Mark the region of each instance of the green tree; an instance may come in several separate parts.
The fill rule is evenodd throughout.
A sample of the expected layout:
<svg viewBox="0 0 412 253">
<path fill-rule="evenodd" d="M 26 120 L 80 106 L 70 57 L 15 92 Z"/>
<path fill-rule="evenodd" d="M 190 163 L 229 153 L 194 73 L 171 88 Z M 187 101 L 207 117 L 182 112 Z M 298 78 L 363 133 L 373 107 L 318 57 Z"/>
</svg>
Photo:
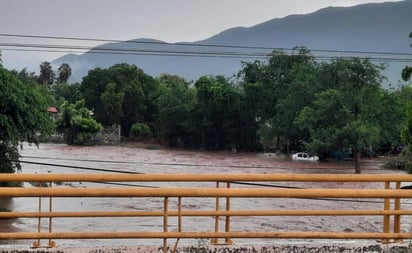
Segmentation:
<svg viewBox="0 0 412 253">
<path fill-rule="evenodd" d="M 122 107 L 123 112 L 123 116 L 121 120 L 122 130 L 125 136 L 128 136 L 131 126 L 136 122 L 144 122 L 147 124 L 152 125 L 155 119 L 154 116 L 157 112 L 156 101 L 157 97 L 158 82 L 151 76 L 146 73 L 135 65 L 123 64 L 116 64 L 110 68 L 110 81 L 119 85 L 117 91 L 125 94 Z"/>
<path fill-rule="evenodd" d="M 146 99 L 143 87 L 141 82 L 137 78 L 125 84 L 125 85 L 119 90 L 124 93 L 124 97 L 122 106 L 123 116 L 121 119 L 122 133 L 127 137 L 129 134 L 132 125 L 136 122 L 151 122 L 150 117 L 146 117 L 147 115 L 147 108 Z"/>
<path fill-rule="evenodd" d="M 45 61 L 40 64 L 40 69 L 39 82 L 44 85 L 49 85 L 53 84 L 55 76 L 50 62 Z"/>
<path fill-rule="evenodd" d="M 63 63 L 59 66 L 58 71 L 58 83 L 67 83 L 72 73 L 72 70 L 69 64 L 67 63 Z"/>
<path fill-rule="evenodd" d="M 27 71 L 27 68 L 24 68 L 19 72 L 13 70 L 12 72 L 22 81 L 25 82 L 31 82 L 35 83 L 38 82 L 38 76 L 33 72 L 31 72 Z"/>
<path fill-rule="evenodd" d="M 60 83 L 56 83 L 58 84 L 53 85 L 51 91 L 57 101 L 57 105 L 60 106 L 62 105 L 64 101 L 68 101 L 70 103 L 74 103 L 79 100 L 81 100 L 82 96 L 80 92 L 80 84 L 76 83 L 77 84 Z"/>
<path fill-rule="evenodd" d="M 308 146 L 312 151 L 323 154 L 328 152 L 349 149 L 353 151 L 355 159 L 355 172 L 360 174 L 360 155 L 363 150 L 369 148 L 379 141 L 379 136 L 381 128 L 377 120 L 379 111 L 374 105 L 378 104 L 381 87 L 380 84 L 383 78 L 380 73 L 380 68 L 372 64 L 367 60 L 356 59 L 346 60 L 338 59 L 329 64 L 324 64 L 321 74 L 323 78 L 322 83 L 326 89 L 317 95 L 315 100 L 311 105 L 304 108 L 300 114 L 297 123 L 309 130 L 310 136 Z"/>
<path fill-rule="evenodd" d="M 398 95 L 400 102 L 401 100 L 401 105 L 402 109 L 405 109 L 410 101 L 412 101 L 412 86 L 410 85 L 402 85 L 395 93 L 397 97 Z"/>
<path fill-rule="evenodd" d="M 209 77 L 204 76 L 195 82 L 197 98 L 197 104 L 195 114 L 195 123 L 193 126 L 196 130 L 198 142 L 202 148 L 211 149 L 224 149 L 237 148 L 241 149 L 241 142 L 240 133 L 244 126 L 241 122 L 241 94 L 240 89 L 229 82 L 223 76 Z"/>
<path fill-rule="evenodd" d="M 80 100 L 73 104 L 66 102 L 61 106 L 61 116 L 58 123 L 58 131 L 63 133 L 67 144 L 72 145 L 90 145 L 95 144 L 95 137 L 98 132 L 102 130 L 102 126 L 98 123 L 92 118 L 91 113 L 85 106 L 84 100 Z"/>
<path fill-rule="evenodd" d="M 136 122 L 144 122 L 153 123 L 156 110 L 155 100 L 156 100 L 155 94 L 157 94 L 157 83 L 155 79 L 145 73 L 135 65 L 123 64 L 117 64 L 107 69 L 102 69 L 98 68 L 89 71 L 88 75 L 84 77 L 81 86 L 81 91 L 86 102 L 86 106 L 92 109 L 95 114 L 96 120 L 104 125 L 109 125 L 112 123 L 108 121 L 107 114 L 101 95 L 105 92 L 109 83 L 113 83 L 115 87 L 112 89 L 114 93 L 119 94 L 123 93 L 122 113 L 121 120 L 122 135 L 128 136 L 132 125 Z"/>
<path fill-rule="evenodd" d="M 271 135 L 277 136 L 279 144 L 283 146 L 285 151 L 289 156 L 291 147 L 298 150 L 303 148 L 303 142 L 308 139 L 308 132 L 303 130 L 295 121 L 301 110 L 312 102 L 318 87 L 317 82 L 317 69 L 313 58 L 305 50 L 296 55 L 291 55 L 290 60 L 292 61 L 291 68 L 287 73 L 288 77 L 281 85 L 283 88 L 277 92 L 279 97 L 275 106 L 274 116 L 267 121 L 272 127 L 272 131 Z"/>
<path fill-rule="evenodd" d="M 256 61 L 252 63 L 243 63 L 243 68 L 239 74 L 242 79 L 242 86 L 245 92 L 245 98 L 250 108 L 250 112 L 255 114 L 254 118 L 258 120 L 260 124 L 259 136 L 262 143 L 267 148 L 278 148 L 283 147 L 284 151 L 289 154 L 291 144 L 294 149 L 301 147 L 302 141 L 306 139 L 307 133 L 298 127 L 294 122 L 296 117 L 304 106 L 310 104 L 314 96 L 314 91 L 317 87 L 316 66 L 314 59 L 306 48 L 298 47 L 288 54 L 281 50 L 275 50 L 272 54 L 267 63 Z"/>
<path fill-rule="evenodd" d="M 406 116 L 401 130 L 401 137 L 404 144 L 406 148 L 406 153 L 410 155 L 411 151 L 412 143 L 412 103 L 410 102 L 409 102 L 406 107 L 406 113 L 405 111 Z"/>
<path fill-rule="evenodd" d="M 406 66 L 402 71 L 401 75 L 403 80 L 406 81 L 410 80 L 410 79 L 412 75 L 412 67 L 408 66 Z M 409 38 L 412 38 L 412 31 L 409 35 Z M 412 47 L 412 44 L 411 45 Z"/>
<path fill-rule="evenodd" d="M 47 105 L 50 106 L 56 106 L 56 99 L 54 95 L 49 88 L 49 87 L 41 85 L 38 82 L 38 76 L 36 76 L 34 72 L 28 72 L 26 68 L 24 68 L 20 71 L 13 70 L 10 72 L 18 78 L 18 79 L 24 83 L 30 83 L 37 84 L 38 89 L 41 94 L 46 100 Z"/>
<path fill-rule="evenodd" d="M 0 66 L 0 157 L 0 173 L 11 173 L 20 168 L 18 161 L 19 154 L 18 149 L 19 143 L 22 141 L 36 142 L 36 134 L 45 134 L 50 133 L 53 128 L 53 125 L 47 112 L 47 104 L 45 99 L 41 94 L 36 83 L 30 82 L 24 82 L 20 80 L 13 74 Z"/>
<path fill-rule="evenodd" d="M 240 86 L 242 87 L 244 94 L 244 103 L 246 103 L 248 113 L 253 114 L 253 118 L 258 119 L 257 122 L 263 122 L 271 116 L 267 116 L 267 107 L 265 104 L 269 97 L 267 93 L 266 74 L 267 70 L 267 66 L 264 62 L 258 61 L 252 62 L 242 62 L 242 69 L 238 72 L 238 77 L 240 80 Z"/>
<path fill-rule="evenodd" d="M 405 81 L 409 81 L 412 75 L 412 67 L 406 66 L 402 71 L 402 79 Z"/>
<path fill-rule="evenodd" d="M 405 105 L 404 107 L 402 100 L 398 91 L 391 91 L 384 89 L 380 89 L 379 96 L 374 104 L 370 105 L 374 107 L 370 109 L 375 111 L 374 115 L 370 115 L 375 118 L 375 120 L 380 127 L 379 138 L 377 145 L 379 147 L 393 147 L 398 145 L 402 143 L 400 135 L 401 127 L 405 117 L 404 112 Z"/>
<path fill-rule="evenodd" d="M 411 161 L 412 153 L 412 102 L 412 86 L 402 86 L 399 91 L 399 95 L 401 99 L 402 106 L 403 112 L 403 120 L 401 126 L 400 136 L 403 144 L 404 144 L 404 148 L 402 152 L 402 158 L 406 160 L 407 164 Z"/>
<path fill-rule="evenodd" d="M 162 138 L 166 139 L 171 146 L 182 145 L 189 145 L 190 139 L 190 131 L 189 131 L 191 124 L 190 122 L 193 116 L 193 112 L 196 105 L 196 92 L 194 88 L 189 87 L 189 83 L 185 80 L 177 76 L 163 74 L 158 79 L 160 85 L 158 99 L 156 100 L 158 109 L 156 124 L 159 133 Z"/>
<path fill-rule="evenodd" d="M 123 116 L 122 105 L 124 102 L 124 95 L 126 95 L 122 92 L 116 92 L 116 84 L 114 83 L 109 83 L 106 88 L 106 89 L 101 95 L 101 102 L 102 100 L 104 110 L 106 114 L 107 122 L 109 125 L 116 124 L 120 124 L 121 119 Z"/>
<path fill-rule="evenodd" d="M 104 125 L 106 124 L 104 115 L 105 115 L 103 104 L 101 101 L 101 94 L 105 91 L 106 87 L 109 82 L 109 78 L 108 76 L 109 72 L 107 69 L 95 68 L 96 69 L 89 70 L 88 74 L 84 77 L 80 85 L 80 92 L 85 100 L 86 107 L 93 111 L 95 119 Z"/>
</svg>

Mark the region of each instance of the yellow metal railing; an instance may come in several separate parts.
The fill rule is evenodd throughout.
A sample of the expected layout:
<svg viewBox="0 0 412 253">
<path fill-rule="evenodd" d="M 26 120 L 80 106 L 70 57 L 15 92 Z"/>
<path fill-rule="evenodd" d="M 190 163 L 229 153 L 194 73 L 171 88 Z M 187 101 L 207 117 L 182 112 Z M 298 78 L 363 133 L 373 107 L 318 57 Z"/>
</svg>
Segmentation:
<svg viewBox="0 0 412 253">
<path fill-rule="evenodd" d="M 412 182 L 412 175 L 358 175 L 336 174 L 154 174 L 0 174 L 0 182 L 38 182 L 40 186 L 46 184 L 50 187 L 10 187 L 0 188 L 0 197 L 34 197 L 39 198 L 38 212 L 0 212 L 0 218 L 37 218 L 39 224 L 37 232 L 16 232 L 8 233 L 0 232 L 0 239 L 14 240 L 27 239 L 34 239 L 39 240 L 32 246 L 41 248 L 40 239 L 49 239 L 48 247 L 55 247 L 54 239 L 103 239 L 148 238 L 163 239 L 163 250 L 167 250 L 167 239 L 174 238 L 178 240 L 182 238 L 210 238 L 212 243 L 217 244 L 219 239 L 224 239 L 224 244 L 231 244 L 233 238 L 311 238 L 334 239 L 379 239 L 386 243 L 392 240 L 398 241 L 404 239 L 411 238 L 410 232 L 401 232 L 401 216 L 412 215 L 412 210 L 401 208 L 402 199 L 412 199 L 412 190 L 401 190 L 401 182 Z M 271 216 L 383 216 L 382 232 L 313 232 L 293 231 L 289 232 L 269 231 L 231 231 L 231 217 L 246 216 L 250 217 Z M 233 210 L 230 201 L 235 198 L 271 198 L 275 199 L 284 198 L 325 198 L 348 199 L 381 199 L 384 208 L 377 210 Z M 163 217 L 162 231 L 154 232 L 137 231 L 133 232 L 110 231 L 98 232 L 94 231 L 76 232 L 53 232 L 52 218 L 83 218 L 85 217 Z M 126 197 L 131 198 L 154 197 L 163 199 L 163 210 L 124 211 L 53 211 L 53 199 L 57 197 L 61 198 L 86 197 L 98 198 L 103 197 L 117 198 Z M 382 182 L 382 189 L 350 189 L 328 188 L 295 189 L 262 187 L 234 188 L 235 182 L 357 182 L 361 183 Z M 52 188 L 52 182 L 168 182 L 167 187 L 154 188 L 136 187 L 113 187 L 73 188 L 61 185 Z M 197 217 L 200 216 L 214 217 L 214 231 L 183 231 L 184 217 Z M 215 208 L 211 210 L 184 210 L 182 203 L 182 198 L 215 198 Z M 202 187 L 173 187 L 175 182 L 213 182 L 215 187 L 206 188 Z M 169 217 L 177 217 L 177 228 L 174 232 L 169 230 Z M 41 232 L 40 223 L 42 218 L 49 219 L 49 228 L 47 232 Z M 41 198 L 49 198 L 49 210 L 42 210 Z M 170 198 L 177 198 L 177 210 L 171 209 L 169 204 Z M 221 197 L 225 200 L 225 208 L 221 210 Z M 220 231 L 220 222 L 224 222 L 224 232 Z M 393 224 L 391 228 L 391 220 L 393 216 Z M 394 204 L 391 209 L 391 200 Z"/>
</svg>

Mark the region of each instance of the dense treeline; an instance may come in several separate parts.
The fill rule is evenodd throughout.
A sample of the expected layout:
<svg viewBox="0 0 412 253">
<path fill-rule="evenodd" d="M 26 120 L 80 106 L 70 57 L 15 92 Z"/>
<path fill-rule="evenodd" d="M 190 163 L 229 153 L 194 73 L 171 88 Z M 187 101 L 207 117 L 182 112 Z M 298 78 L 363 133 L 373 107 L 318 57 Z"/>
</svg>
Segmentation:
<svg viewBox="0 0 412 253">
<path fill-rule="evenodd" d="M 63 64 L 59 67 L 58 79 L 47 62 L 41 63 L 39 77 L 24 70 L 11 73 L 21 81 L 37 82 L 49 106 L 56 106 L 61 114 L 56 128 L 66 134 L 67 142 L 73 144 L 85 144 L 102 126 L 120 125 L 125 138 L 136 137 L 155 138 L 173 146 L 200 149 L 254 151 L 265 149 L 275 149 L 287 153 L 293 151 L 306 150 L 317 154 L 322 158 L 327 158 L 338 152 L 352 152 L 357 161 L 356 171 L 360 172 L 358 163 L 361 153 L 374 148 L 395 147 L 412 139 L 411 86 L 401 86 L 396 89 L 383 89 L 381 83 L 384 78 L 381 73 L 382 67 L 372 64 L 368 59 L 337 59 L 327 62 L 317 62 L 306 48 L 297 48 L 290 54 L 275 50 L 267 61 L 244 62 L 238 74 L 230 78 L 219 76 L 204 76 L 192 82 L 170 74 L 152 77 L 134 65 L 118 64 L 106 69 L 97 68 L 90 70 L 81 83 L 67 84 L 71 71 L 70 66 Z"/>
<path fill-rule="evenodd" d="M 409 87 L 405 87 L 395 90 L 385 90 L 381 85 L 384 78 L 381 74 L 382 67 L 373 64 L 368 60 L 355 58 L 351 59 L 336 59 L 329 62 L 316 62 L 310 52 L 304 48 L 298 48 L 291 54 L 287 54 L 282 51 L 274 51 L 268 61 L 244 62 L 242 68 L 236 76 L 229 78 L 218 76 L 204 76 L 191 83 L 177 76 L 165 74 L 155 78 L 148 75 L 135 65 L 119 64 L 106 69 L 97 68 L 90 71 L 80 84 L 60 87 L 64 84 L 54 86 L 55 95 L 72 102 L 81 98 L 85 100 L 86 107 L 93 111 L 95 119 L 103 125 L 121 124 L 123 136 L 128 137 L 134 135 L 131 131 L 133 124 L 147 125 L 151 132 L 151 136 L 165 141 L 172 146 L 219 150 L 257 151 L 265 148 L 281 150 L 286 153 L 299 150 L 308 150 L 325 158 L 336 152 L 352 152 L 358 162 L 362 152 L 378 147 L 394 147 L 402 142 L 400 132 L 404 121 Z"/>
</svg>

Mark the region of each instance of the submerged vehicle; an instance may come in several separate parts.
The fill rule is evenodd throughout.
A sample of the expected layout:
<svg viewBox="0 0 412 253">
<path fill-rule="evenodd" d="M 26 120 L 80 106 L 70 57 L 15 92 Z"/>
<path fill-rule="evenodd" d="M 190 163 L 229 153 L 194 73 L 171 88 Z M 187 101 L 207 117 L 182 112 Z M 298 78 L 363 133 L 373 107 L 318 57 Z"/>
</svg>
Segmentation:
<svg viewBox="0 0 412 253">
<path fill-rule="evenodd" d="M 307 153 L 303 152 L 299 152 L 292 155 L 292 160 L 299 161 L 310 161 L 317 162 L 319 161 L 319 157 L 317 156 L 311 156 Z"/>
</svg>

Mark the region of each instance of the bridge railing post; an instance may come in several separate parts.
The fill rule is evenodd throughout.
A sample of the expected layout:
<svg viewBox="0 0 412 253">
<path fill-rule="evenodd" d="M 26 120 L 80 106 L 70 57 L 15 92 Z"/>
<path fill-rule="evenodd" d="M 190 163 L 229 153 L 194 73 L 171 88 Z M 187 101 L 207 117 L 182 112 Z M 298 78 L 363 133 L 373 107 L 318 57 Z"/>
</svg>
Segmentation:
<svg viewBox="0 0 412 253">
<path fill-rule="evenodd" d="M 54 248 L 56 247 L 56 243 L 51 239 L 53 238 L 48 238 L 48 242 L 47 246 L 42 246 L 41 244 L 41 240 L 39 239 L 32 244 L 32 248 Z M 42 213 L 43 212 L 43 208 L 42 197 L 38 197 L 38 214 Z M 52 216 L 50 215 L 48 219 L 48 233 L 52 233 L 53 229 L 52 228 L 53 225 Z M 49 197 L 48 208 L 48 212 L 51 214 L 53 212 L 53 198 Z M 42 221 L 42 217 L 39 215 L 38 220 L 37 231 L 40 235 L 41 231 Z M 38 187 L 52 187 L 52 181 L 50 181 L 48 186 L 47 183 L 41 182 L 38 183 Z"/>
<path fill-rule="evenodd" d="M 226 217 L 225 230 L 225 232 L 228 233 L 230 232 L 230 220 L 231 218 L 228 214 Z M 226 200 L 226 210 L 228 213 L 231 209 L 231 201 L 230 197 L 227 197 Z M 228 237 L 226 238 L 225 239 L 225 244 L 229 245 L 233 244 L 233 242 L 230 237 L 229 239 Z M 231 188 L 231 183 L 229 182 L 227 182 L 227 187 L 228 189 Z"/>
<path fill-rule="evenodd" d="M 34 242 L 33 241 L 32 248 L 39 248 L 41 247 L 41 243 L 40 239 L 36 239 L 38 240 Z M 42 211 L 42 197 L 39 197 L 38 200 L 38 212 L 41 213 Z M 40 233 L 41 233 L 41 218 L 40 216 L 38 217 L 37 232 Z M 42 187 L 43 183 L 41 182 L 39 182 L 38 185 L 38 187 Z"/>
<path fill-rule="evenodd" d="M 397 215 L 394 215 L 394 225 L 393 232 L 396 233 L 400 233 L 401 231 L 401 217 L 399 214 L 395 214 Z M 395 198 L 395 202 L 394 207 L 395 211 L 399 211 L 401 208 L 401 199 L 399 198 Z M 401 189 L 401 182 L 396 182 L 396 188 L 397 190 Z M 398 242 L 402 242 L 403 240 L 401 239 L 399 239 L 394 241 Z"/>
<path fill-rule="evenodd" d="M 49 197 L 49 212 L 52 213 L 53 211 L 53 198 L 51 197 Z M 48 245 L 49 248 L 53 248 L 57 246 L 56 245 L 52 238 L 49 238 Z M 53 229 L 52 228 L 53 224 L 52 217 L 51 215 L 49 218 L 49 233 L 52 233 Z M 51 180 L 49 183 L 49 187 L 51 188 L 53 183 Z"/>
<path fill-rule="evenodd" d="M 168 201 L 169 203 L 168 197 L 164 197 L 164 208 L 163 225 L 163 232 L 166 233 L 168 232 L 168 211 L 169 213 L 168 206 Z M 163 252 L 166 253 L 167 253 L 168 249 L 167 239 L 165 236 L 163 239 Z"/>
<path fill-rule="evenodd" d="M 390 216 L 389 214 L 385 214 L 384 216 L 383 214 L 383 233 L 390 233 Z M 384 198 L 384 210 L 386 211 L 390 211 L 391 207 L 390 198 Z M 389 181 L 385 182 L 385 189 L 389 189 L 391 188 L 390 183 L 391 182 L 387 182 Z M 387 239 L 383 239 L 382 242 L 384 243 L 388 243 L 388 241 Z"/>
<path fill-rule="evenodd" d="M 220 218 L 217 214 L 215 217 L 215 232 L 219 232 L 219 218 Z M 218 212 L 220 209 L 220 198 L 216 196 L 215 207 L 216 212 Z M 212 238 L 211 240 L 211 244 L 214 245 L 218 244 L 218 238 Z M 218 188 L 220 187 L 220 183 L 218 180 L 216 183 L 216 188 Z"/>
</svg>

